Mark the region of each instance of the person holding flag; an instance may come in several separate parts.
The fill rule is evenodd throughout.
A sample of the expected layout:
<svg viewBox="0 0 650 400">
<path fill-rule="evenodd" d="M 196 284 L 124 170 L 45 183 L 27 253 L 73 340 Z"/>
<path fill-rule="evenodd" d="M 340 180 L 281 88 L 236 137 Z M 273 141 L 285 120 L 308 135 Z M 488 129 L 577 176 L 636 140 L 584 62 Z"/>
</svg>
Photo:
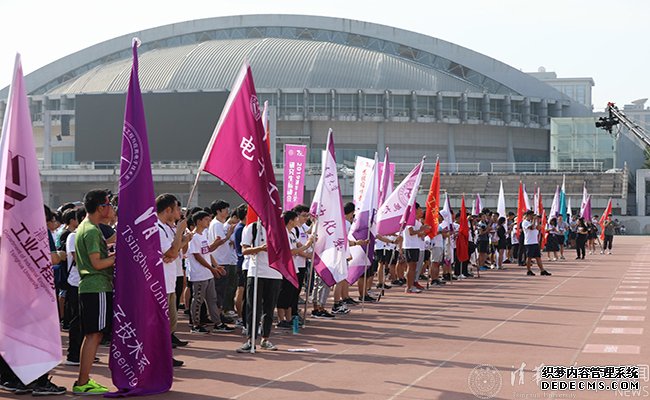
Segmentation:
<svg viewBox="0 0 650 400">
<path fill-rule="evenodd" d="M 539 233 L 540 229 L 539 224 L 533 211 L 531 209 L 525 213 L 525 219 L 522 223 L 522 228 L 524 235 L 524 243 L 526 254 L 526 260 L 527 276 L 534 276 L 535 274 L 531 269 L 533 259 L 535 259 L 538 267 L 540 270 L 540 275 L 550 276 L 552 274 L 545 270 L 543 266 L 539 241 Z"/>
<path fill-rule="evenodd" d="M 423 217 L 423 210 L 417 202 L 415 204 L 415 221 L 413 225 L 407 225 L 403 232 L 403 249 L 405 254 L 407 265 L 406 279 L 407 283 L 406 293 L 420 293 L 423 288 L 417 281 L 416 273 L 417 263 L 420 256 L 420 252 L 424 252 L 424 237 L 429 231 L 431 227 L 420 222 Z"/>
<path fill-rule="evenodd" d="M 611 220 L 612 204 L 612 199 L 610 198 L 608 202 L 607 206 L 604 212 L 599 221 L 599 224 L 601 228 L 601 235 L 600 237 L 603 242 L 602 247 L 601 254 L 604 254 L 607 249 L 609 255 L 613 254 L 611 253 L 612 247 L 613 237 L 615 230 L 615 226 Z"/>
</svg>

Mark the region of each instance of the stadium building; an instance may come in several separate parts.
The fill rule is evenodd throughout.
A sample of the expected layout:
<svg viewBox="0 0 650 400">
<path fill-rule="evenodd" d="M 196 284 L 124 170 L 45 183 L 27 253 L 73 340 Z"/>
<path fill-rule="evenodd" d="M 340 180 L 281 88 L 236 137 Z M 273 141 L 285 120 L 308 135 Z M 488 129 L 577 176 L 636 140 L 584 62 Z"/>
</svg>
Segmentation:
<svg viewBox="0 0 650 400">
<path fill-rule="evenodd" d="M 251 64 L 260 102 L 267 100 L 271 108 L 272 153 L 276 164 L 282 164 L 284 144 L 307 144 L 312 175 L 307 177 L 307 191 L 313 191 L 328 130 L 332 127 L 346 195 L 352 194 L 349 168 L 357 155 L 383 157 L 385 146 L 391 147 L 391 160 L 398 163 L 398 173 L 408 171 L 424 154 L 432 164 L 439 154 L 450 194 L 485 192 L 488 205 L 495 206 L 499 180 L 503 180 L 507 193 L 514 195 L 521 173 L 565 172 L 578 197 L 585 179 L 599 185 L 593 202 L 600 208 L 613 191 L 619 199 L 615 206 L 624 211 L 627 188 L 626 173 L 615 173 L 603 181 L 602 166 L 590 161 L 551 166 L 551 118 L 592 117 L 591 109 L 538 79 L 490 57 L 440 39 L 384 25 L 337 18 L 295 15 L 245 15 L 188 21 L 136 32 L 103 42 L 60 59 L 26 76 L 38 153 L 42 161 L 42 179 L 45 198 L 51 205 L 80 199 L 85 191 L 94 187 L 116 188 L 125 95 L 131 66 L 131 38 L 140 37 L 140 82 L 144 96 L 156 192 L 171 192 L 186 200 L 200 159 L 218 119 L 234 79 L 245 60 Z M 218 197 L 238 201 L 237 196 L 215 178 L 205 175 L 199 188 L 198 204 L 204 205 Z M 554 193 L 557 177 L 551 177 L 542 189 L 546 193 Z M 543 178 L 528 177 L 529 185 L 546 182 Z M 6 99 L 8 88 L 0 91 L 0 99 Z M 4 110 L 7 100 L 0 100 L 0 115 Z M 425 178 L 421 195 L 425 196 L 428 182 Z M 514 206 L 512 195 L 507 201 Z"/>
</svg>

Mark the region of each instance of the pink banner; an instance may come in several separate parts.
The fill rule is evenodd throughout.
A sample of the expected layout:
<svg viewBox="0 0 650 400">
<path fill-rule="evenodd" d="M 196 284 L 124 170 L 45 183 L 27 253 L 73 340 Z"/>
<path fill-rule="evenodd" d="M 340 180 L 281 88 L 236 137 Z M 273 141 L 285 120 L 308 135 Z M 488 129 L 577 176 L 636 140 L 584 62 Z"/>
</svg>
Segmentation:
<svg viewBox="0 0 650 400">
<path fill-rule="evenodd" d="M 257 213 L 267 233 L 268 258 L 270 266 L 278 271 L 297 288 L 298 281 L 291 254 L 285 224 L 281 217 L 282 206 L 273 167 L 265 138 L 262 117 L 250 67 L 245 63 L 232 87 L 230 95 L 202 159 L 201 169 L 221 179 L 240 195 Z"/>
<path fill-rule="evenodd" d="M 286 144 L 284 153 L 285 157 L 284 162 L 284 210 L 290 210 L 295 206 L 303 203 L 304 189 L 304 181 L 306 162 L 306 157 L 307 147 L 303 145 L 298 145 Z"/>
<path fill-rule="evenodd" d="M 28 384 L 57 365 L 62 356 L 57 304 L 40 180 L 28 103 L 19 55 L 17 55 L 12 85 L 10 89 L 0 145 L 0 204 L 4 205 L 0 212 L 0 354 L 23 383 Z"/>
</svg>

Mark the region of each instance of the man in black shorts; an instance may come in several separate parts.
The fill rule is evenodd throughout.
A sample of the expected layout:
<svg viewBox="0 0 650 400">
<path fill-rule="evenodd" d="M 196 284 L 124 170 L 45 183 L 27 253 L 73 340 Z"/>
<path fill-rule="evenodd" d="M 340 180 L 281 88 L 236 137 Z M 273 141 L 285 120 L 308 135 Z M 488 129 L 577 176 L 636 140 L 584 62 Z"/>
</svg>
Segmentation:
<svg viewBox="0 0 650 400">
<path fill-rule="evenodd" d="M 532 276 L 536 275 L 531 271 L 532 259 L 534 258 L 540 270 L 540 275 L 546 275 L 550 277 L 551 273 L 545 270 L 542 263 L 540 246 L 539 245 L 539 228 L 536 215 L 535 216 L 533 211 L 529 211 L 525 214 L 525 218 L 521 225 L 524 232 L 524 243 L 526 255 L 526 259 L 527 275 Z"/>
<path fill-rule="evenodd" d="M 99 227 L 101 223 L 107 223 L 114 218 L 115 213 L 107 191 L 101 190 L 92 190 L 85 195 L 84 206 L 88 214 L 86 218 L 80 224 L 77 229 L 75 240 L 76 261 L 80 276 L 79 293 L 80 314 L 82 330 L 84 337 L 81 349 L 79 375 L 73 387 L 73 394 L 100 394 L 107 393 L 109 389 L 90 378 L 89 374 L 104 332 L 110 332 L 113 311 L 112 304 L 114 255 L 109 255 L 107 244 Z"/>
</svg>

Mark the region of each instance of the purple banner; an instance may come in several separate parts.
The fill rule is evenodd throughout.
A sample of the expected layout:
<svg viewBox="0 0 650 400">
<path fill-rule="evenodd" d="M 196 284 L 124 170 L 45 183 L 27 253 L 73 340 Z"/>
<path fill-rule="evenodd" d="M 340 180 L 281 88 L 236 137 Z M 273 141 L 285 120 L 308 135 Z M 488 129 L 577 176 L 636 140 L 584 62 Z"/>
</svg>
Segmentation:
<svg viewBox="0 0 650 400">
<path fill-rule="evenodd" d="M 284 175 L 284 210 L 290 210 L 295 206 L 303 203 L 304 189 L 304 180 L 305 172 L 307 147 L 303 145 L 299 145 L 285 144 Z"/>
<path fill-rule="evenodd" d="M 126 102 L 121 155 L 119 195 L 119 224 L 117 230 L 116 261 L 114 281 L 114 303 L 112 337 L 109 362 L 113 383 L 119 390 L 107 397 L 116 397 L 157 394 L 168 391 L 172 385 L 173 375 L 168 307 L 158 229 L 147 134 L 144 111 L 138 76 L 137 42 L 133 41 L 133 63 Z"/>
</svg>

